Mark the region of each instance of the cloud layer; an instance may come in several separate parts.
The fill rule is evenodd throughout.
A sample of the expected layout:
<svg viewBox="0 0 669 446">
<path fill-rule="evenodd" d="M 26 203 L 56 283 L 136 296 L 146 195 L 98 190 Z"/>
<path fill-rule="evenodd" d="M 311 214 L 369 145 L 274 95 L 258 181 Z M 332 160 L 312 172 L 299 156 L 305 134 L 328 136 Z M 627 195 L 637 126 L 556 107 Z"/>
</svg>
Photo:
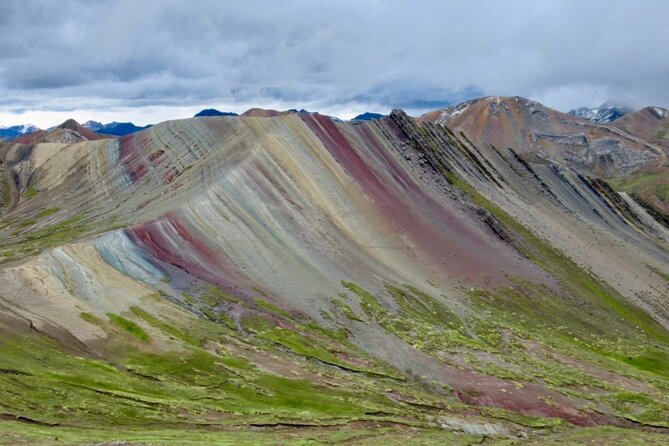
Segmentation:
<svg viewBox="0 0 669 446">
<path fill-rule="evenodd" d="M 651 104 L 669 106 L 669 1 L 482 1 L 478 2 L 310 1 L 255 2 L 118 0 L 114 1 L 5 1 L 0 19 L 0 124 L 55 119 L 71 115 L 80 119 L 131 118 L 141 124 L 169 118 L 185 117 L 206 105 L 240 111 L 250 107 L 305 108 L 346 117 L 367 109 L 386 111 L 396 106 L 417 113 L 481 95 L 522 95 L 565 111 L 580 105 L 596 105 L 610 98 L 625 99 L 638 106 Z"/>
</svg>

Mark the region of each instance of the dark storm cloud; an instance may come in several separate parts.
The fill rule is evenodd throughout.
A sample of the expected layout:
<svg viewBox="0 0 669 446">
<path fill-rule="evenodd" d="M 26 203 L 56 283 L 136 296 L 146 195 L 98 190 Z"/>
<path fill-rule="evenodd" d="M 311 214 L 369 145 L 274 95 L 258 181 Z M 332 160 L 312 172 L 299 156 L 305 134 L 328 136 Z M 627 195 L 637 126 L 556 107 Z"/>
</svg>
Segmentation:
<svg viewBox="0 0 669 446">
<path fill-rule="evenodd" d="M 594 105 L 610 98 L 625 98 L 637 105 L 669 105 L 669 57 L 669 1 L 505 1 L 457 2 L 435 1 L 339 1 L 231 2 L 209 1 L 4 1 L 0 24 L 0 96 L 5 110 L 35 109 L 56 110 L 218 104 L 240 107 L 255 105 L 303 106 L 334 112 L 338 110 L 403 107 L 415 112 L 440 107 L 481 95 L 523 95 L 564 110 L 580 105 Z"/>
</svg>

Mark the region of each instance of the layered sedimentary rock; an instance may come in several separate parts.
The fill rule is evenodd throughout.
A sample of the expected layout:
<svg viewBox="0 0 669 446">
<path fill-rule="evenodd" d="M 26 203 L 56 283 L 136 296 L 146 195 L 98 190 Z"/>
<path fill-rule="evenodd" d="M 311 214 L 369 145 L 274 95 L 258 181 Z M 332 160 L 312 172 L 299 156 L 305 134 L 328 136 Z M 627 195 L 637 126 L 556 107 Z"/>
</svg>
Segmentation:
<svg viewBox="0 0 669 446">
<path fill-rule="evenodd" d="M 0 262 L 0 326 L 7 344 L 18 330 L 54 343 L 50 347 L 112 365 L 113 380 L 143 406 L 125 419 L 112 396 L 109 404 L 118 423 L 181 415 L 183 423 L 262 423 L 342 424 L 355 420 L 373 423 L 406 423 L 440 432 L 461 431 L 480 436 L 544 435 L 571 426 L 611 425 L 623 428 L 664 430 L 669 409 L 667 280 L 669 230 L 657 215 L 587 173 L 568 156 L 582 144 L 593 158 L 578 156 L 591 172 L 611 167 L 621 172 L 666 156 L 654 145 L 598 127 L 583 126 L 583 133 L 567 135 L 551 125 L 531 133 L 513 134 L 514 120 L 488 117 L 517 114 L 512 101 L 487 101 L 466 106 L 486 108 L 480 133 L 469 132 L 470 120 L 444 126 L 433 117 L 416 120 L 399 111 L 373 122 L 341 123 L 319 114 L 255 111 L 240 117 L 212 117 L 165 122 L 123 138 L 71 143 L 15 144 L 4 149 Z M 56 403 L 44 405 L 42 415 L 12 398 L 2 411 L 43 422 L 67 418 Z M 574 127 L 573 119 L 536 107 L 531 119 L 559 121 Z M 289 386 L 312 390 L 301 396 L 302 406 L 282 393 Z M 156 381 L 180 389 L 175 397 L 157 396 Z M 166 364 L 178 355 L 190 371 L 176 371 Z M 185 355 L 201 355 L 207 366 L 190 364 Z M 84 421 L 98 419 L 72 403 Z M 215 394 L 208 399 L 198 392 L 205 383 Z M 625 146 L 609 150 L 609 137 Z M 156 399 L 162 408 L 146 409 Z M 69 378 L 49 384 L 58 388 Z"/>
</svg>

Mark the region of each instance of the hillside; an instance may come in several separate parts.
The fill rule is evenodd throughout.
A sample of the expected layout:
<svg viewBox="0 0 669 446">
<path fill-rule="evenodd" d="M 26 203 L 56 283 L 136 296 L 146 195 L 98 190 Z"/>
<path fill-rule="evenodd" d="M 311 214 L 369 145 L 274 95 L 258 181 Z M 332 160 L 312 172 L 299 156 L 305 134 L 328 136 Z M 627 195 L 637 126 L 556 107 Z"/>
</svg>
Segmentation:
<svg viewBox="0 0 669 446">
<path fill-rule="evenodd" d="M 397 109 L 389 117 L 361 122 L 337 122 L 325 115 L 253 109 L 240 116 L 169 121 L 118 139 L 55 140 L 43 137 L 2 146 L 0 228 L 0 428 L 19 438 L 61 437 L 70 443 L 100 441 L 284 443 L 313 440 L 359 444 L 516 444 L 578 443 L 662 442 L 669 433 L 669 268 L 669 225 L 631 196 L 616 192 L 593 173 L 626 174 L 663 163 L 667 154 L 655 144 L 615 128 L 591 124 L 519 98 L 488 98 L 414 119 Z"/>
<path fill-rule="evenodd" d="M 669 111 L 660 107 L 646 107 L 640 111 L 628 114 L 621 118 L 615 121 L 614 126 L 622 130 L 651 142 L 665 147 L 669 147 Z"/>
<path fill-rule="evenodd" d="M 667 150 L 656 141 L 645 139 L 643 134 L 628 132 L 614 124 L 600 124 L 568 115 L 523 98 L 489 97 L 466 102 L 450 108 L 432 112 L 422 116 L 422 120 L 446 125 L 456 132 L 463 132 L 476 146 L 489 145 L 501 150 L 512 148 L 521 155 L 540 160 L 568 165 L 582 172 L 605 177 L 627 176 L 632 173 L 661 165 L 667 161 Z M 627 120 L 633 113 L 613 122 Z"/>
<path fill-rule="evenodd" d="M 669 217 L 669 162 L 650 169 L 645 169 L 632 175 L 615 178 L 610 182 L 619 190 L 636 194 L 657 210 Z M 614 122 L 614 126 L 626 132 L 637 136 L 669 151 L 669 111 L 659 107 L 647 107 L 637 112 L 628 114 Z"/>
</svg>

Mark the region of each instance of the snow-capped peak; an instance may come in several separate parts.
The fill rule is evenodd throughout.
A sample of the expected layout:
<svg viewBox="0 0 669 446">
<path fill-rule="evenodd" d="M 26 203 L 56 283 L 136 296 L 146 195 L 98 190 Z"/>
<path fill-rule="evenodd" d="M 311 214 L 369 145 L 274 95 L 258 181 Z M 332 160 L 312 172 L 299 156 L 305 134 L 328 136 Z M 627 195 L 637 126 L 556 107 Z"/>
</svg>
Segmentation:
<svg viewBox="0 0 669 446">
<path fill-rule="evenodd" d="M 22 125 L 4 126 L 0 126 L 0 130 L 13 130 L 20 134 L 24 134 L 31 133 L 39 129 L 35 126 L 31 124 L 24 124 Z"/>
<path fill-rule="evenodd" d="M 89 120 L 82 125 L 90 130 L 95 131 L 96 131 L 103 127 L 103 124 L 100 122 L 92 120 Z"/>
<path fill-rule="evenodd" d="M 653 110 L 657 116 L 663 119 L 664 118 L 667 116 L 667 111 L 668 110 L 657 107 L 652 107 Z"/>
<path fill-rule="evenodd" d="M 32 133 L 40 129 L 31 124 L 24 124 L 22 125 L 4 126 L 0 126 L 0 140 L 12 140 L 20 136 L 27 134 Z"/>
<path fill-rule="evenodd" d="M 594 108 L 581 107 L 577 109 L 569 111 L 568 114 L 580 118 L 599 123 L 609 123 L 633 111 L 630 107 L 613 101 L 608 101 L 598 107 Z"/>
</svg>

